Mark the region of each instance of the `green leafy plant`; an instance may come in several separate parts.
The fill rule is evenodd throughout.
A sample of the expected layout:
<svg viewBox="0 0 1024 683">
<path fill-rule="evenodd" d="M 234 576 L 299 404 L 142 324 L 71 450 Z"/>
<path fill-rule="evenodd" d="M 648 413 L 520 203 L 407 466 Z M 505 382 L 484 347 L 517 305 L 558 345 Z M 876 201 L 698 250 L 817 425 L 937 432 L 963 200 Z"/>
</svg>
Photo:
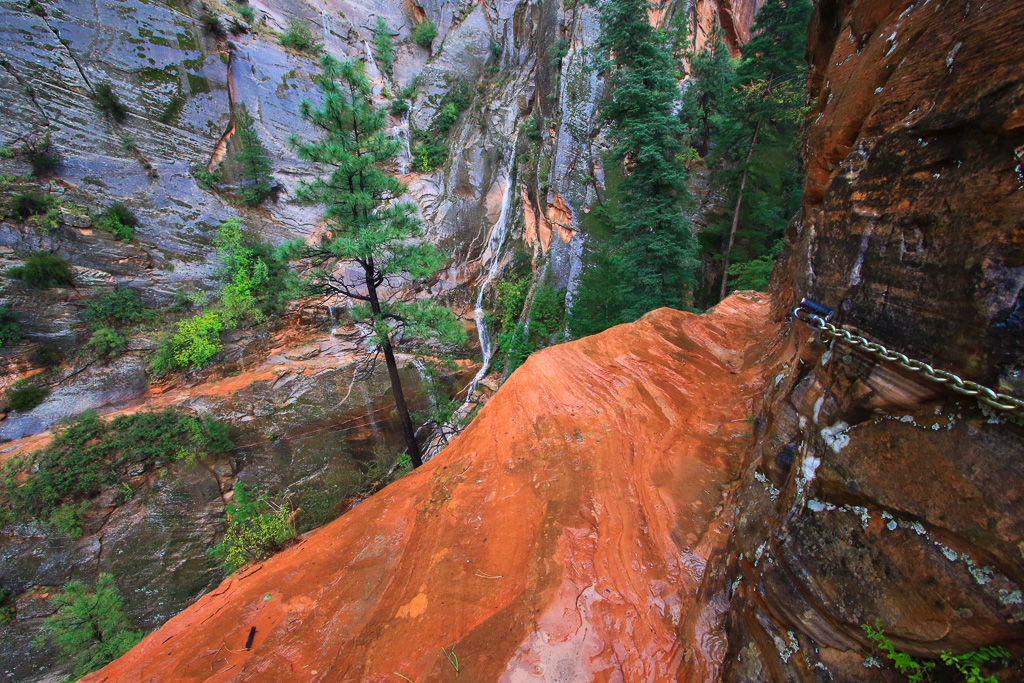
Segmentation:
<svg viewBox="0 0 1024 683">
<path fill-rule="evenodd" d="M 920 661 L 905 653 L 898 650 L 882 629 L 880 623 L 876 621 L 875 627 L 865 624 L 860 627 L 885 655 L 892 665 L 912 683 L 922 683 L 933 680 L 932 676 L 938 665 L 936 661 Z M 940 657 L 942 663 L 960 673 L 968 683 L 997 683 L 995 676 L 984 676 L 979 668 L 991 660 L 1011 656 L 1007 649 L 997 646 L 990 646 L 959 655 L 946 651 L 941 652 Z"/>
<path fill-rule="evenodd" d="M 211 311 L 207 311 L 196 315 L 179 323 L 171 339 L 173 344 L 175 361 L 179 367 L 201 367 L 222 348 L 220 333 L 224 328 L 224 321 L 218 313 Z"/>
<path fill-rule="evenodd" d="M 71 286 L 73 282 L 73 276 L 69 265 L 61 256 L 44 251 L 35 251 L 25 256 L 24 265 L 12 267 L 5 272 L 7 276 L 20 281 L 31 287 L 41 289 L 59 286 Z"/>
<path fill-rule="evenodd" d="M 134 136 L 126 133 L 119 134 L 119 141 L 122 148 L 126 151 L 133 152 L 137 151 L 137 145 Z"/>
<path fill-rule="evenodd" d="M 145 466 L 176 461 L 193 461 L 206 454 L 222 452 L 232 447 L 226 426 L 210 417 L 194 415 L 178 409 L 120 415 L 106 422 L 91 411 L 81 414 L 73 421 L 58 428 L 51 443 L 24 459 L 9 460 L 3 464 L 4 482 L 3 494 L 4 508 L 46 520 L 60 505 L 81 503 L 106 487 L 117 485 L 130 464 Z"/>
<path fill-rule="evenodd" d="M 244 20 L 250 24 L 255 24 L 255 14 L 252 7 L 242 2 L 235 5 L 235 10 Z"/>
<path fill-rule="evenodd" d="M 57 366 L 62 362 L 64 355 L 60 349 L 53 347 L 42 345 L 37 347 L 29 354 L 29 359 L 34 365 L 45 368 L 49 368 Z"/>
<path fill-rule="evenodd" d="M 403 99 L 394 99 L 391 103 L 390 110 L 393 116 L 400 118 L 405 115 L 409 111 L 411 107 L 408 101 Z"/>
<path fill-rule="evenodd" d="M 143 634 L 132 627 L 126 615 L 112 575 L 100 574 L 94 590 L 90 591 L 82 581 L 73 581 L 65 585 L 61 593 L 51 599 L 51 603 L 57 610 L 43 623 L 43 634 L 39 639 L 51 641 L 62 655 L 74 664 L 73 674 L 76 679 L 98 669 L 121 656 L 140 641 Z"/>
<path fill-rule="evenodd" d="M 244 203 L 250 206 L 259 206 L 272 192 L 271 163 L 266 151 L 255 129 L 255 123 L 244 104 L 237 106 L 235 114 L 235 133 L 231 141 L 231 154 L 229 159 L 239 167 L 243 183 L 237 193 Z"/>
<path fill-rule="evenodd" d="M 11 345 L 20 341 L 22 337 L 22 330 L 14 315 L 14 311 L 6 306 L 0 305 L 0 347 Z"/>
<path fill-rule="evenodd" d="M 97 107 L 116 122 L 120 123 L 125 121 L 127 117 L 128 111 L 127 107 L 121 101 L 110 83 L 104 82 L 97 84 L 94 89 L 93 98 Z"/>
<path fill-rule="evenodd" d="M 14 383 L 6 392 L 8 399 L 10 409 L 20 412 L 26 412 L 31 410 L 43 402 L 49 393 L 49 390 L 25 379 L 21 379 Z"/>
<path fill-rule="evenodd" d="M 222 561 L 227 572 L 232 572 L 250 563 L 265 559 L 281 548 L 296 533 L 291 521 L 292 513 L 288 506 L 270 501 L 265 493 L 259 495 L 254 488 L 237 481 L 233 488 L 232 501 L 226 507 L 228 519 L 228 528 L 221 543 L 210 549 L 210 555 Z"/>
<path fill-rule="evenodd" d="M 77 504 L 71 503 L 63 504 L 58 507 L 50 514 L 49 521 L 57 530 L 66 535 L 75 538 L 81 536 L 84 517 L 91 506 L 90 501 L 82 501 Z"/>
<path fill-rule="evenodd" d="M 24 220 L 32 216 L 43 215 L 47 213 L 56 203 L 52 196 L 36 191 L 27 191 L 16 195 L 11 199 L 9 212 L 12 217 L 19 220 Z"/>
<path fill-rule="evenodd" d="M 444 655 L 448 661 L 454 668 L 456 677 L 460 676 L 460 670 L 459 661 L 457 656 L 454 651 L 454 645 L 450 651 L 446 649 L 442 646 L 441 650 Z"/>
<path fill-rule="evenodd" d="M 373 30 L 374 44 L 376 49 L 377 57 L 382 72 L 389 75 L 392 73 L 394 63 L 396 57 L 392 39 L 391 32 L 385 20 L 381 17 L 377 17 Z"/>
<path fill-rule="evenodd" d="M 279 38 L 279 43 L 283 46 L 288 47 L 307 54 L 314 54 L 319 53 L 323 46 L 317 42 L 310 28 L 305 24 L 296 20 L 290 20 L 287 29 Z"/>
<path fill-rule="evenodd" d="M 33 175 L 38 178 L 44 177 L 56 173 L 62 165 L 62 161 L 58 151 L 52 142 L 50 136 L 46 135 L 27 144 L 22 149 L 22 154 L 30 163 Z"/>
<path fill-rule="evenodd" d="M 94 328 L 105 327 L 112 327 L 117 328 L 144 324 L 152 321 L 155 316 L 155 312 L 146 308 L 133 289 L 119 286 L 112 291 L 90 302 L 87 307 L 86 316 Z"/>
<path fill-rule="evenodd" d="M 93 334 L 86 345 L 89 350 L 101 357 L 108 357 L 118 355 L 124 351 L 127 345 L 127 339 L 116 331 L 110 328 L 99 328 Z"/>
<path fill-rule="evenodd" d="M 0 587 L 0 626 L 13 621 L 16 616 L 16 607 L 9 593 Z"/>
<path fill-rule="evenodd" d="M 562 60 L 568 55 L 570 44 L 566 38 L 560 37 L 552 42 L 548 48 L 547 53 L 552 65 L 556 66 L 560 64 Z"/>
<path fill-rule="evenodd" d="M 168 101 L 158 118 L 161 123 L 169 125 L 175 122 L 178 118 L 187 100 L 182 94 L 176 94 Z"/>
<path fill-rule="evenodd" d="M 131 241 L 134 237 L 135 228 L 138 224 L 138 217 L 121 202 L 115 202 L 105 209 L 97 218 L 93 225 L 98 229 L 111 234 L 120 241 Z"/>
<path fill-rule="evenodd" d="M 192 174 L 196 181 L 198 186 L 203 189 L 213 191 L 217 190 L 220 183 L 220 177 L 215 173 L 210 171 L 204 166 L 200 164 L 195 164 L 192 169 Z"/>
<path fill-rule="evenodd" d="M 415 43 L 426 49 L 430 49 L 433 41 L 438 32 L 435 24 L 429 18 L 425 18 L 414 26 L 411 32 L 410 37 Z"/>
<path fill-rule="evenodd" d="M 219 40 L 225 38 L 226 34 L 224 27 L 219 16 L 208 7 L 205 4 L 199 18 L 200 23 L 206 33 Z"/>
</svg>

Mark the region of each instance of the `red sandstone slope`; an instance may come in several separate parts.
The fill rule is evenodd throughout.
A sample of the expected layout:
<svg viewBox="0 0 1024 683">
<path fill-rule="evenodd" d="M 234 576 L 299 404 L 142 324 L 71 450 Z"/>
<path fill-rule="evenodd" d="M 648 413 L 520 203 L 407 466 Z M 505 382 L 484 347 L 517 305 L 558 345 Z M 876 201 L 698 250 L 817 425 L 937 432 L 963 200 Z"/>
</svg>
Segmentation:
<svg viewBox="0 0 1024 683">
<path fill-rule="evenodd" d="M 696 648 L 676 637 L 681 623 L 706 623 L 691 610 L 707 556 L 725 540 L 715 521 L 724 495 L 749 447 L 754 400 L 772 368 L 769 343 L 778 336 L 767 320 L 767 301 L 754 295 L 735 295 L 703 317 L 662 308 L 638 322 L 537 354 L 512 376 L 454 444 L 414 474 L 399 481 L 295 547 L 225 582 L 118 660 L 84 681 L 212 681 L 245 680 L 402 681 L 455 680 L 455 671 L 440 649 L 455 648 L 463 681 L 602 680 L 671 681 L 685 658 L 703 660 L 713 669 L 723 650 L 712 636 L 696 638 Z M 242 651 L 251 626 L 257 629 L 251 652 Z"/>
</svg>

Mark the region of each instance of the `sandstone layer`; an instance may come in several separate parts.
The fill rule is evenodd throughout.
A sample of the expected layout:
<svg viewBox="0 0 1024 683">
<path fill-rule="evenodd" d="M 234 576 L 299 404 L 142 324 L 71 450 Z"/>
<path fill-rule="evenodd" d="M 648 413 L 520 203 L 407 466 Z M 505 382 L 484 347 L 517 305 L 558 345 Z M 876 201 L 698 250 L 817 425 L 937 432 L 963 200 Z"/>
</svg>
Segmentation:
<svg viewBox="0 0 1024 683">
<path fill-rule="evenodd" d="M 705 316 L 661 309 L 632 324 L 538 353 L 510 377 L 461 437 L 426 465 L 286 551 L 231 578 L 88 681 L 306 681 L 393 681 L 398 673 L 414 681 L 454 680 L 457 672 L 441 651 L 455 649 L 460 675 L 468 680 L 669 680 L 687 659 L 716 670 L 724 650 L 694 601 L 709 556 L 722 547 L 729 530 L 717 522 L 750 444 L 750 420 L 772 364 L 777 329 L 766 321 L 767 301 L 755 295 L 736 295 Z M 256 630 L 251 652 L 243 648 L 252 627 Z"/>
</svg>

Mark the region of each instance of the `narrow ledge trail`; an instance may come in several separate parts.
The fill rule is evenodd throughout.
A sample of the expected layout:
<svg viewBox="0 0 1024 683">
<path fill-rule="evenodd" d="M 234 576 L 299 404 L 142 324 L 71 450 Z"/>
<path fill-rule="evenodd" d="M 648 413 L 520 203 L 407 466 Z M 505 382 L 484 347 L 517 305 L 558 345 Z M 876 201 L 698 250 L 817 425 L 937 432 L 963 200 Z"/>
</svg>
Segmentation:
<svg viewBox="0 0 1024 683">
<path fill-rule="evenodd" d="M 742 292 L 702 316 L 664 308 L 598 335 L 543 350 L 516 371 L 452 445 L 420 468 L 270 560 L 240 572 L 160 628 L 128 654 L 82 681 L 455 681 L 456 669 L 441 649 L 454 650 L 462 681 L 673 681 L 681 669 L 716 671 L 725 649 L 695 600 L 708 557 L 724 544 L 728 535 L 726 495 L 752 446 L 752 417 L 766 382 L 775 373 L 782 330 L 769 321 L 767 296 Z M 252 649 L 244 650 L 252 626 L 256 629 Z"/>
</svg>

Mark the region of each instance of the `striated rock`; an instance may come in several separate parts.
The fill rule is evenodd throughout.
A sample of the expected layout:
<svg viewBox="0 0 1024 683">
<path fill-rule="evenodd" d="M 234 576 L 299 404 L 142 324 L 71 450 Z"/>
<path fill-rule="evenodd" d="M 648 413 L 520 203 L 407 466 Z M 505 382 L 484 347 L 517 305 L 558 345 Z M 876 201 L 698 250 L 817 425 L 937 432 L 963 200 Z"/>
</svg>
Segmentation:
<svg viewBox="0 0 1024 683">
<path fill-rule="evenodd" d="M 633 324 L 540 352 L 512 375 L 455 443 L 427 464 L 289 550 L 230 579 L 153 634 L 124 657 L 84 681 L 241 680 L 257 674 L 263 680 L 386 680 L 396 671 L 415 680 L 438 680 L 452 672 L 440 648 L 454 648 L 462 675 L 474 680 L 668 680 L 686 658 L 717 666 L 724 648 L 704 630 L 691 651 L 677 640 L 677 629 L 697 607 L 694 598 L 709 559 L 729 533 L 715 522 L 750 444 L 749 417 L 766 378 L 774 372 L 771 344 L 777 328 L 767 322 L 764 298 L 737 294 L 703 317 L 662 308 Z M 257 628 L 252 651 L 242 649 L 251 627 Z"/>
</svg>

